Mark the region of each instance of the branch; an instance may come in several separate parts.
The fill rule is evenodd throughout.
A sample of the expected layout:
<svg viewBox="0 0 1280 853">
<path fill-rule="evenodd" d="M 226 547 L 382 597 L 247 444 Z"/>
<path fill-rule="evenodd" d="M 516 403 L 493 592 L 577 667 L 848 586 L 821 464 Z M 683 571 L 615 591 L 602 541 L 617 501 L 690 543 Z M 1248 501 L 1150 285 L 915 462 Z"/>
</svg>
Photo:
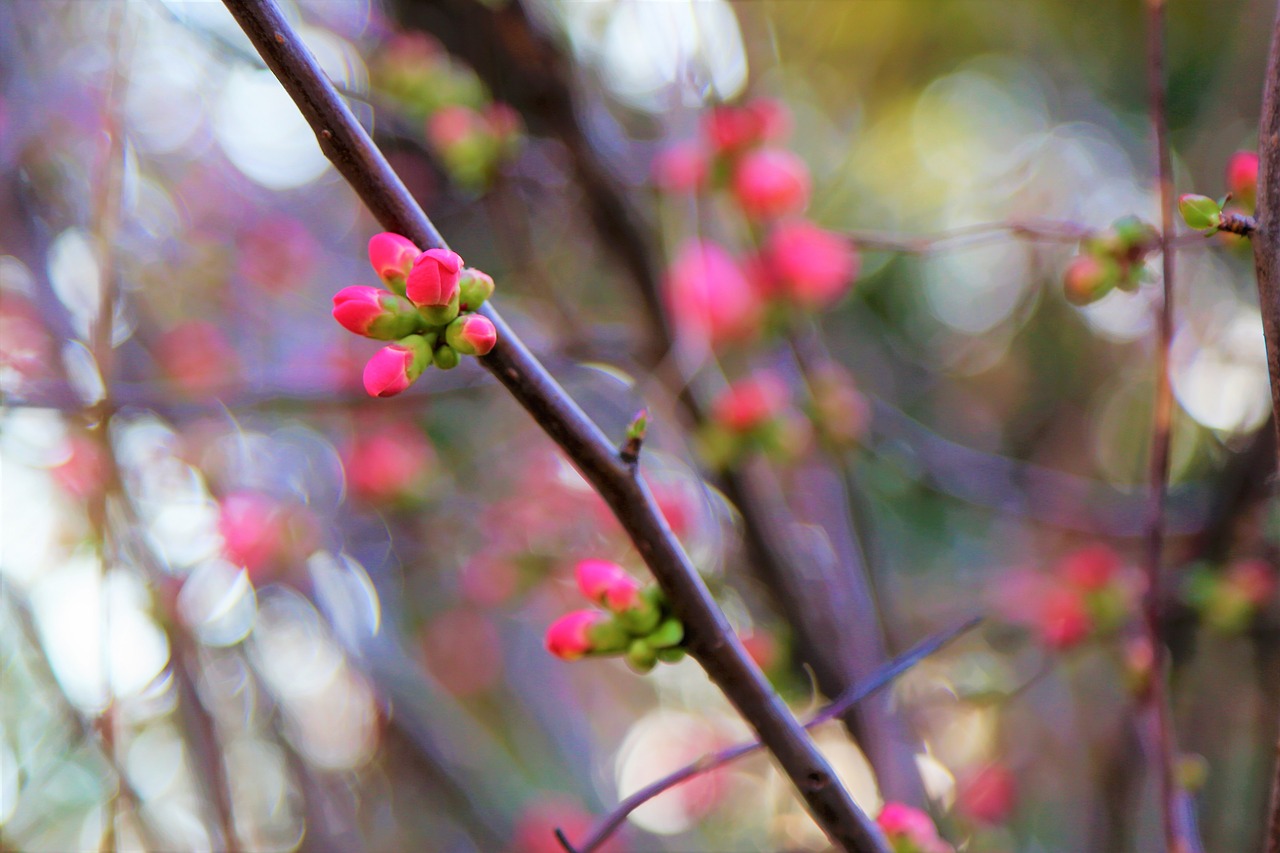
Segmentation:
<svg viewBox="0 0 1280 853">
<path fill-rule="evenodd" d="M 1280 431 L 1280 235 L 1275 226 L 1276 215 L 1280 207 L 1280 4 L 1278 4 L 1267 63 L 1258 136 L 1260 166 L 1255 216 L 1257 225 L 1252 241 L 1274 411 L 1279 415 L 1272 420 Z M 1280 760 L 1277 760 L 1272 783 L 1265 849 L 1268 853 L 1280 853 Z"/>
<path fill-rule="evenodd" d="M 560 830 L 556 830 L 557 837 L 567 853 L 592 853 L 612 835 L 629 815 L 645 803 L 684 781 L 711 771 L 760 750 L 763 744 L 753 740 L 704 756 L 644 787 L 622 800 L 593 830 L 580 847 L 573 847 Z M 863 699 L 882 689 L 925 658 L 932 655 L 981 622 L 982 617 L 974 617 L 950 629 L 925 640 L 912 649 L 894 659 L 854 686 L 811 718 L 803 727 L 811 729 L 845 714 Z"/>
<path fill-rule="evenodd" d="M 932 255 L 945 249 L 952 250 L 981 246 L 1004 239 L 1014 239 L 1032 243 L 1075 244 L 1095 233 L 1099 229 L 1067 221 L 1046 220 L 1002 221 L 982 223 L 921 235 L 913 235 L 884 231 L 849 230 L 844 232 L 845 236 L 859 248 L 870 251 L 882 251 L 916 255 Z M 1191 247 L 1204 244 L 1197 234 L 1174 236 L 1172 243 L 1179 247 Z M 1233 228 L 1246 228 L 1243 218 L 1238 223 L 1235 219 L 1230 223 Z M 1232 230 L 1224 225 L 1221 230 Z"/>
<path fill-rule="evenodd" d="M 803 797 L 811 814 L 834 843 L 850 851 L 884 851 L 884 840 L 874 823 L 858 808 L 820 752 L 747 655 L 728 622 L 661 515 L 645 483 L 620 458 L 611 443 L 528 350 L 490 304 L 481 310 L 498 328 L 498 345 L 480 360 L 566 454 L 608 504 L 672 603 L 674 613 L 687 627 L 689 652 L 759 735 Z M 311 125 L 322 149 L 384 227 L 424 246 L 445 247 L 446 243 L 369 138 L 272 0 L 223 0 L 234 17 Z"/>
<path fill-rule="evenodd" d="M 1150 117 L 1155 136 L 1161 216 L 1160 243 L 1163 274 L 1163 295 L 1157 315 L 1156 386 L 1149 466 L 1150 491 L 1146 525 L 1145 573 L 1147 584 L 1143 609 L 1146 636 L 1152 650 L 1152 677 L 1139 702 L 1157 772 L 1161 821 L 1166 851 L 1190 849 L 1181 842 L 1190 837 L 1180 816 L 1180 791 L 1173 772 L 1174 737 L 1166 693 L 1165 668 L 1166 652 L 1161 627 L 1162 595 L 1161 567 L 1173 413 L 1173 402 L 1169 366 L 1173 330 L 1174 262 L 1174 187 L 1168 139 L 1164 73 L 1165 34 L 1164 29 L 1164 0 L 1147 0 L 1147 68 Z"/>
</svg>

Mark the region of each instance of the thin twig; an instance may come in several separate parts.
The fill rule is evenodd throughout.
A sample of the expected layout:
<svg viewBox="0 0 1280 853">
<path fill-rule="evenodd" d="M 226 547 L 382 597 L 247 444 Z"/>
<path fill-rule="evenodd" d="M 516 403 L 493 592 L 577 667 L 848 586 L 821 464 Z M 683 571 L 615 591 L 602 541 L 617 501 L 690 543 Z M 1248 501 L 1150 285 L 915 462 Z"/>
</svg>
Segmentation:
<svg viewBox="0 0 1280 853">
<path fill-rule="evenodd" d="M 498 328 L 498 345 L 480 360 L 566 454 L 614 512 L 688 630 L 688 650 L 766 744 L 803 797 L 812 815 L 835 844 L 852 851 L 884 851 L 886 845 L 876 825 L 859 809 L 831 767 L 747 654 L 663 517 L 643 480 L 620 459 L 614 446 L 530 352 L 490 304 L 481 310 Z M 347 107 L 272 0 L 225 0 L 226 6 L 312 126 L 321 148 L 384 227 L 407 237 L 420 246 L 441 247 L 447 245 Z"/>
<path fill-rule="evenodd" d="M 1163 273 L 1163 297 L 1157 309 L 1156 387 L 1150 455 L 1150 491 L 1146 530 L 1145 571 L 1147 586 L 1143 608 L 1146 634 L 1152 649 L 1152 677 L 1141 703 L 1157 776 L 1162 829 L 1166 851 L 1182 850 L 1179 814 L 1179 793 L 1173 770 L 1174 736 L 1166 692 L 1164 667 L 1166 654 L 1161 627 L 1162 593 L 1161 568 L 1173 414 L 1173 398 L 1169 373 L 1174 303 L 1174 187 L 1168 139 L 1164 73 L 1165 34 L 1164 29 L 1164 0 L 1147 0 L 1147 63 L 1150 118 L 1155 136 L 1161 215 L 1160 243 Z"/>
<path fill-rule="evenodd" d="M 762 749 L 759 741 L 744 743 L 704 756 L 648 785 L 625 798 L 594 828 L 581 846 L 573 847 L 561 830 L 556 831 L 557 838 L 568 853 L 593 853 L 613 834 L 628 816 L 645 803 L 677 785 L 694 777 L 709 772 Z M 812 729 L 843 715 L 858 703 L 889 684 L 926 657 L 932 655 L 981 622 L 981 617 L 974 617 L 948 630 L 926 639 L 907 652 L 890 661 L 867 678 L 859 682 L 805 723 L 805 729 Z"/>
<path fill-rule="evenodd" d="M 1252 238 L 1273 406 L 1277 416 L 1272 420 L 1280 432 L 1280 233 L 1274 225 L 1280 205 L 1280 3 L 1278 3 L 1267 63 L 1259 128 L 1259 174 L 1255 215 L 1257 228 Z M 1265 847 L 1266 853 L 1280 853 L 1280 746 L 1278 746 L 1270 798 Z"/>
<path fill-rule="evenodd" d="M 1070 245 L 1077 243 L 1098 232 L 1098 228 L 1067 221 L 1047 220 L 999 221 L 982 223 L 926 234 L 915 235 L 885 231 L 853 230 L 843 232 L 851 242 L 861 249 L 927 256 L 946 250 L 972 248 L 1006 239 L 1014 239 L 1026 242 Z M 1204 242 L 1192 235 L 1179 235 L 1172 241 L 1179 246 L 1193 246 Z"/>
</svg>

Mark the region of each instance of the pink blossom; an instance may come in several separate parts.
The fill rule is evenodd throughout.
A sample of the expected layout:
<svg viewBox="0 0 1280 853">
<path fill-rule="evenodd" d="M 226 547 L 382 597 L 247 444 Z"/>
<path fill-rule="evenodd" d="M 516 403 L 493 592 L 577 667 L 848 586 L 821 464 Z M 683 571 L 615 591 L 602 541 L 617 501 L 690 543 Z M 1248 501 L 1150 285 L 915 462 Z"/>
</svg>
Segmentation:
<svg viewBox="0 0 1280 853">
<path fill-rule="evenodd" d="M 1104 544 L 1095 544 L 1069 554 L 1060 561 L 1058 570 L 1063 579 L 1082 590 L 1091 591 L 1102 589 L 1111 583 L 1122 565 L 1120 558 L 1113 549 Z"/>
<path fill-rule="evenodd" d="M 403 284 L 413 265 L 414 261 L 421 253 L 417 246 L 403 236 L 388 232 L 383 232 L 372 236 L 368 247 L 370 262 L 376 274 L 388 285 Z"/>
<path fill-rule="evenodd" d="M 1277 582 L 1275 571 L 1266 560 L 1255 558 L 1236 561 L 1226 570 L 1224 582 L 1239 593 L 1241 597 L 1256 607 L 1264 605 L 1275 593 Z"/>
<path fill-rule="evenodd" d="M 463 263 L 461 257 L 447 249 L 430 249 L 418 256 L 408 274 L 406 295 L 415 305 L 441 307 L 449 305 L 459 294 L 459 282 Z"/>
<path fill-rule="evenodd" d="M 549 626 L 545 635 L 545 646 L 550 653 L 564 660 L 572 661 L 583 657 L 593 650 L 593 644 L 589 636 L 590 629 L 608 618 L 603 612 L 592 610 L 578 610 L 563 615 Z"/>
<path fill-rule="evenodd" d="M 683 336 L 715 346 L 730 341 L 747 339 L 759 330 L 763 307 L 759 296 L 733 258 L 722 248 L 714 243 L 694 241 L 685 245 L 676 258 L 667 276 L 665 290 L 667 302 L 679 331 Z"/>
<path fill-rule="evenodd" d="M 732 187 L 735 197 L 746 215 L 753 220 L 772 219 L 802 211 L 808 203 L 810 191 L 810 179 L 807 168 L 800 158 L 788 151 L 775 149 L 760 149 L 742 156 L 733 174 Z"/>
<path fill-rule="evenodd" d="M 277 501 L 261 493 L 246 491 L 229 494 L 221 503 L 218 527 L 224 541 L 224 552 L 231 561 L 243 566 L 252 574 L 258 573 L 275 559 L 280 552 L 285 531 L 280 507 Z"/>
<path fill-rule="evenodd" d="M 575 568 L 575 576 L 579 589 L 587 599 L 607 607 L 615 613 L 635 608 L 641 604 L 640 591 L 642 587 L 640 582 L 629 574 L 618 564 L 606 560 L 594 559 L 587 559 L 579 562 Z"/>
<path fill-rule="evenodd" d="M 239 368 L 235 352 L 221 330 L 210 322 L 192 320 L 182 322 L 166 331 L 157 342 L 156 359 L 167 374 L 186 392 L 197 395 L 209 394 L 224 390 L 224 386 L 238 373 Z"/>
<path fill-rule="evenodd" d="M 397 395 L 407 389 L 416 378 L 413 374 L 415 355 L 412 350 L 399 344 L 392 344 L 380 350 L 367 362 L 363 374 L 363 383 L 366 390 L 373 397 L 389 397 Z"/>
<path fill-rule="evenodd" d="M 239 271 L 251 282 L 264 290 L 279 292 L 296 290 L 305 282 L 313 270 L 319 249 L 317 241 L 302 223 L 289 217 L 277 217 L 258 223 L 242 235 Z"/>
<path fill-rule="evenodd" d="M 492 351 L 497 341 L 496 327 L 488 318 L 478 314 L 467 314 L 456 319 L 447 327 L 446 338 L 449 345 L 463 355 L 483 356 Z"/>
<path fill-rule="evenodd" d="M 1250 210 L 1253 208 L 1256 198 L 1259 167 L 1259 156 L 1255 151 L 1237 151 L 1228 161 L 1226 171 L 1226 184 L 1234 199 Z"/>
<path fill-rule="evenodd" d="M 706 153 L 696 143 L 677 143 L 662 150 L 654 160 L 652 167 L 653 180 L 658 189 L 670 193 L 680 193 L 693 192 L 703 187 L 708 176 L 709 166 Z"/>
<path fill-rule="evenodd" d="M 858 257 L 851 245 L 843 238 L 805 220 L 781 224 L 771 232 L 764 247 L 764 262 L 773 290 L 807 308 L 819 308 L 835 302 L 848 290 L 858 271 Z"/>
<path fill-rule="evenodd" d="M 895 850 L 910 851 L 910 853 L 949 853 L 953 849 L 941 839 L 932 820 L 925 812 L 898 802 L 886 802 L 875 820 Z"/>
<path fill-rule="evenodd" d="M 703 131 L 716 153 L 723 156 L 731 156 L 753 146 L 782 137 L 788 132 L 790 122 L 785 108 L 777 101 L 770 99 L 758 99 L 739 106 L 719 106 L 714 108 L 704 117 Z"/>
<path fill-rule="evenodd" d="M 427 123 L 427 137 L 435 148 L 442 151 L 464 143 L 479 131 L 482 119 L 476 111 L 465 105 L 455 104 L 442 107 L 430 116 Z"/>
<path fill-rule="evenodd" d="M 1077 645 L 1085 639 L 1093 629 L 1093 624 L 1083 597 L 1080 591 L 1064 587 L 1055 587 L 1047 589 L 1037 608 L 1036 622 L 1042 638 L 1046 644 L 1055 649 L 1064 650 Z"/>
<path fill-rule="evenodd" d="M 733 432 L 746 433 L 780 416 L 786 407 L 790 395 L 783 379 L 771 372 L 760 372 L 748 378 L 735 383 L 719 395 L 712 405 L 712 416 L 715 421 Z"/>
<path fill-rule="evenodd" d="M 360 436 L 344 452 L 344 464 L 348 481 L 354 493 L 365 500 L 380 502 L 419 496 L 425 488 L 435 461 L 435 455 L 431 444 L 421 430 L 407 423 L 394 423 Z"/>
<path fill-rule="evenodd" d="M 956 807 L 960 813 L 973 820 L 987 824 L 998 824 L 1005 821 L 1014 807 L 1016 800 L 1016 781 L 1011 771 L 1002 764 L 992 763 L 961 777 L 957 788 Z"/>
</svg>

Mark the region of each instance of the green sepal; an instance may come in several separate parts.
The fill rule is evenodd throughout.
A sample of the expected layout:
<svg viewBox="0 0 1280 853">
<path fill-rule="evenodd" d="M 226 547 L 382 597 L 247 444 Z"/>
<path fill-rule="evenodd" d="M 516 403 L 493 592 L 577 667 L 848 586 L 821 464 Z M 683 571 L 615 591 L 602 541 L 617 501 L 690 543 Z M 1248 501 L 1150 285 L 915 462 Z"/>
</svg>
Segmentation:
<svg viewBox="0 0 1280 853">
<path fill-rule="evenodd" d="M 655 649 L 666 649 L 678 646 L 684 640 L 684 629 L 682 623 L 674 617 L 670 617 L 663 622 L 645 638 L 647 643 Z"/>
<path fill-rule="evenodd" d="M 1221 220 L 1222 208 L 1214 199 L 1202 195 L 1190 194 L 1183 194 L 1178 201 L 1178 209 L 1186 224 L 1191 228 L 1201 231 L 1207 235 L 1215 233 Z"/>
<path fill-rule="evenodd" d="M 629 665 L 638 673 L 647 673 L 653 669 L 657 661 L 657 652 L 645 639 L 634 639 L 627 650 L 626 658 Z"/>
<path fill-rule="evenodd" d="M 441 344 L 435 350 L 434 355 L 434 359 L 437 366 L 444 370 L 448 370 L 457 366 L 460 362 L 460 357 L 457 351 L 446 344 Z"/>
<path fill-rule="evenodd" d="M 430 326 L 445 326 L 451 322 L 458 316 L 460 308 L 460 293 L 456 291 L 448 304 L 444 306 L 420 306 L 418 310 Z"/>
<path fill-rule="evenodd" d="M 658 626 L 662 619 L 662 612 L 661 607 L 646 599 L 642 591 L 641 602 L 637 607 L 616 613 L 618 620 L 630 631 L 633 636 L 644 636 L 649 634 Z"/>
<path fill-rule="evenodd" d="M 424 330 L 428 324 L 412 303 L 405 298 L 392 293 L 380 295 L 379 301 L 385 313 L 378 317 L 369 325 L 366 336 L 373 339 L 387 341 L 396 340 Z"/>
<path fill-rule="evenodd" d="M 657 659 L 662 662 L 669 663 L 677 663 L 685 657 L 686 653 L 685 649 L 678 647 L 673 648 L 659 649 L 656 652 Z"/>
<path fill-rule="evenodd" d="M 494 283 L 491 277 L 481 271 L 472 269 L 463 269 L 459 285 L 460 299 L 460 310 L 465 312 L 470 311 L 475 311 L 489 299 L 494 291 Z"/>
<path fill-rule="evenodd" d="M 633 641 L 632 637 L 625 627 L 613 618 L 592 624 L 587 630 L 587 636 L 592 645 L 592 654 L 604 655 L 621 653 L 628 650 Z"/>
</svg>

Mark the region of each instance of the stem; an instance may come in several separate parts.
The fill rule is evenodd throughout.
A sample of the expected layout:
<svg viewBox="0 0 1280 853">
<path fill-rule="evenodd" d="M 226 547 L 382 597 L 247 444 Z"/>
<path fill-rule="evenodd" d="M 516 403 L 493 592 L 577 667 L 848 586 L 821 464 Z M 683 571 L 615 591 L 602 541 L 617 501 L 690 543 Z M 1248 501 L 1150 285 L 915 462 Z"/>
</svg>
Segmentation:
<svg viewBox="0 0 1280 853">
<path fill-rule="evenodd" d="M 1259 177 L 1255 217 L 1257 225 L 1252 241 L 1274 411 L 1280 414 L 1280 235 L 1273 224 L 1280 205 L 1280 4 L 1278 4 L 1267 63 L 1259 128 Z M 1265 847 L 1266 853 L 1280 853 L 1280 759 L 1273 774 Z M 1280 431 L 1280 416 L 1272 419 L 1276 427 Z"/>
<path fill-rule="evenodd" d="M 1164 0 L 1147 0 L 1147 63 L 1150 116 L 1155 135 L 1161 214 L 1160 242 L 1163 274 L 1163 293 L 1157 316 L 1156 387 L 1149 468 L 1150 492 L 1146 526 L 1145 570 L 1147 586 L 1143 609 L 1146 634 L 1152 649 L 1152 675 L 1150 688 L 1144 692 L 1141 703 L 1156 767 L 1163 834 L 1167 851 L 1180 850 L 1177 811 L 1179 794 L 1173 772 L 1174 737 L 1166 694 L 1164 670 L 1166 652 L 1161 633 L 1161 565 L 1173 411 L 1173 398 L 1168 368 L 1173 329 L 1174 239 L 1174 193 L 1168 138 L 1164 74 Z"/>
<path fill-rule="evenodd" d="M 661 515 L 645 483 L 620 458 L 614 446 L 528 350 L 489 304 L 481 311 L 498 327 L 498 346 L 480 360 L 566 454 L 612 509 L 688 630 L 688 650 L 766 744 L 806 802 L 811 814 L 834 843 L 849 851 L 884 851 L 884 840 L 874 823 L 858 808 L 825 759 L 750 658 Z M 407 237 L 420 246 L 445 247 L 443 239 L 371 141 L 272 0 L 225 0 L 226 5 L 314 130 L 322 149 L 384 227 Z"/>
</svg>

